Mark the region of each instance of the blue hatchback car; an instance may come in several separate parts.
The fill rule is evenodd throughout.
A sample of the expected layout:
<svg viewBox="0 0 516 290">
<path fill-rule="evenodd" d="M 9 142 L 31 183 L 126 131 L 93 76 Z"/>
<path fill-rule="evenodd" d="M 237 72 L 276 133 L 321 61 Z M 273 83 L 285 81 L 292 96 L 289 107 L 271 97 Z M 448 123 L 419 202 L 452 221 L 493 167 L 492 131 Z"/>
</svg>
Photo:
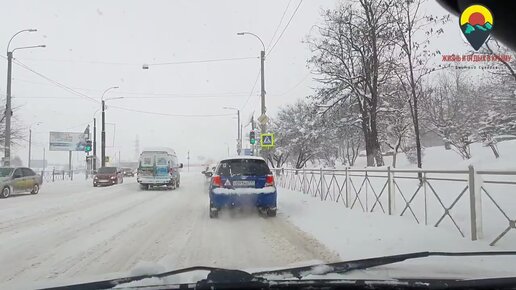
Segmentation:
<svg viewBox="0 0 516 290">
<path fill-rule="evenodd" d="M 210 218 L 214 218 L 218 216 L 218 212 L 223 208 L 244 207 L 256 207 L 268 216 L 275 217 L 277 210 L 277 191 L 272 173 L 264 159 L 260 157 L 240 156 L 221 160 L 219 163 L 212 178 L 209 186 L 210 208 Z"/>
</svg>

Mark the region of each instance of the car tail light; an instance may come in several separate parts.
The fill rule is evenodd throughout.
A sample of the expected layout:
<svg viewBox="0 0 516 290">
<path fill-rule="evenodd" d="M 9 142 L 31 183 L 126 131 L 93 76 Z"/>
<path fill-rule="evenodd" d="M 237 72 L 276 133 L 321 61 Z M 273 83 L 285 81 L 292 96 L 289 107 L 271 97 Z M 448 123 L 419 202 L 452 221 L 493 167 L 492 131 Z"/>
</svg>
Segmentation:
<svg viewBox="0 0 516 290">
<path fill-rule="evenodd" d="M 274 176 L 272 175 L 267 175 L 266 177 L 266 181 L 265 186 L 274 186 Z"/>
<path fill-rule="evenodd" d="M 220 175 L 216 175 L 212 177 L 212 185 L 215 187 L 220 187 L 222 186 L 221 177 Z"/>
</svg>

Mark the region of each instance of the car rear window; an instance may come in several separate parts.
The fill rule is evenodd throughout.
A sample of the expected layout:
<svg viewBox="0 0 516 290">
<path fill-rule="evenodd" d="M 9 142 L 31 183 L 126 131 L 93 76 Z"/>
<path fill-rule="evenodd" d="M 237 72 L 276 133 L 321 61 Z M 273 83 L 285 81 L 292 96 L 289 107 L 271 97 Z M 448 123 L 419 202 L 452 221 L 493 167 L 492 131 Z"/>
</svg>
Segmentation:
<svg viewBox="0 0 516 290">
<path fill-rule="evenodd" d="M 104 174 L 111 173 L 115 173 L 116 171 L 116 167 L 102 167 L 104 168 L 99 168 L 98 173 Z"/>
<path fill-rule="evenodd" d="M 217 172 L 218 175 L 225 176 L 245 175 L 250 176 L 261 176 L 271 174 L 271 172 L 268 166 L 265 161 L 256 159 L 234 159 L 230 160 L 225 160 L 220 162 Z"/>
</svg>

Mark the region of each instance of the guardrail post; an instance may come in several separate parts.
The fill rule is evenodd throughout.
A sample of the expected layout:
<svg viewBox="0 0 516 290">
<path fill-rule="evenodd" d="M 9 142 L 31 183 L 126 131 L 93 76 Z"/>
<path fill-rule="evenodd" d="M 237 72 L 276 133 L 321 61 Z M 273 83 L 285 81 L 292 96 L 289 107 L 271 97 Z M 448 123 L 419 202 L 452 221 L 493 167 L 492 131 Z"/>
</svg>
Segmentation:
<svg viewBox="0 0 516 290">
<path fill-rule="evenodd" d="M 366 212 L 370 211 L 368 209 L 368 183 L 369 181 L 368 176 L 368 172 L 366 168 L 365 175 L 365 183 L 364 181 L 365 189 L 365 212 Z"/>
<path fill-rule="evenodd" d="M 345 172 L 345 204 L 348 209 L 349 207 L 349 178 L 348 167 L 346 167 Z"/>
<path fill-rule="evenodd" d="M 481 188 L 480 179 L 476 176 L 476 172 L 473 166 L 471 164 L 469 167 L 469 178 L 468 176 L 469 185 L 468 185 L 470 196 L 470 201 L 471 233 L 471 239 L 476 240 L 482 238 L 483 233 L 482 228 L 482 215 L 481 192 Z"/>
<path fill-rule="evenodd" d="M 387 179 L 388 185 L 387 183 L 388 191 L 388 213 L 389 215 L 393 215 L 394 211 L 394 193 L 393 178 L 390 165 L 387 168 Z"/>
<path fill-rule="evenodd" d="M 324 186 L 323 181 L 324 180 L 323 177 L 323 170 L 324 169 L 320 168 L 320 186 L 321 202 L 324 198 L 323 193 Z"/>
<path fill-rule="evenodd" d="M 303 167 L 303 171 L 302 184 L 302 192 L 305 193 L 306 193 L 305 190 L 306 189 L 305 186 L 306 173 L 306 169 L 304 168 Z"/>
<path fill-rule="evenodd" d="M 424 209 L 425 221 L 425 225 L 428 225 L 428 214 L 427 189 L 427 185 L 426 172 L 423 172 L 422 182 L 423 182 L 424 203 Z"/>
<path fill-rule="evenodd" d="M 70 178 L 72 182 L 73 180 L 73 173 L 74 175 L 73 169 L 70 173 Z"/>
<path fill-rule="evenodd" d="M 52 174 L 52 182 L 55 182 L 55 169 L 53 169 Z"/>
</svg>

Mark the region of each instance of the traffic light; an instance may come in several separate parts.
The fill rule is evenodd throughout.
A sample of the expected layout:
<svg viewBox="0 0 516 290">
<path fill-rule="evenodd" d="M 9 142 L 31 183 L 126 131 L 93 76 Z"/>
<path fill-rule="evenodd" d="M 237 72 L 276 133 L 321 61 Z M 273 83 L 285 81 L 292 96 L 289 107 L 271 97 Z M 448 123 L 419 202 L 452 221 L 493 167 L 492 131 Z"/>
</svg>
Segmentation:
<svg viewBox="0 0 516 290">
<path fill-rule="evenodd" d="M 251 130 L 249 136 L 250 140 L 250 144 L 254 145 L 256 142 L 255 135 L 255 131 L 253 130 L 252 132 Z"/>
<path fill-rule="evenodd" d="M 89 140 L 85 142 L 87 143 L 86 144 L 84 150 L 86 152 L 91 152 L 92 150 L 92 142 L 93 141 Z"/>
</svg>

